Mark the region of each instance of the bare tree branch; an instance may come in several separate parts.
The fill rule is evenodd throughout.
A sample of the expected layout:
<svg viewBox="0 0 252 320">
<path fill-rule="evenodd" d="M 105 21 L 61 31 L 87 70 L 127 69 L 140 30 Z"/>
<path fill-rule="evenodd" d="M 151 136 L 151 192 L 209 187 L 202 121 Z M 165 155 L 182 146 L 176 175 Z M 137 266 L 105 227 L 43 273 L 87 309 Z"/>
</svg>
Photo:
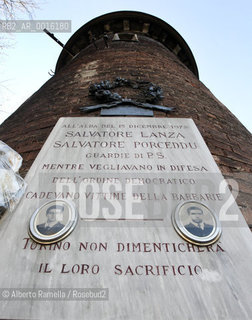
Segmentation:
<svg viewBox="0 0 252 320">
<path fill-rule="evenodd" d="M 0 16 L 1 20 L 4 16 L 5 19 L 12 19 L 16 18 L 17 14 L 20 13 L 24 13 L 28 14 L 29 17 L 32 18 L 32 14 L 34 10 L 34 9 L 38 8 L 37 2 L 33 0 L 0 0 Z"/>
<path fill-rule="evenodd" d="M 36 0 L 0 0 L 0 20 L 10 20 L 17 19 L 19 14 L 24 14 L 28 15 L 31 20 L 34 9 L 38 8 L 37 4 L 39 0 L 35 1 Z M 10 34 L 8 34 L 8 36 L 4 34 L 0 34 L 0 55 L 4 54 L 3 53 L 3 50 L 10 47 L 11 45 L 9 39 L 10 41 Z M 3 112 L 7 113 L 8 112 L 3 109 L 4 107 L 1 103 L 2 109 L 1 107 L 0 111 L 0 115 Z M 9 89 L 4 86 L 2 82 L 0 82 L 0 89 Z M 1 99 L 0 103 L 3 102 L 4 95 L 1 92 Z"/>
</svg>

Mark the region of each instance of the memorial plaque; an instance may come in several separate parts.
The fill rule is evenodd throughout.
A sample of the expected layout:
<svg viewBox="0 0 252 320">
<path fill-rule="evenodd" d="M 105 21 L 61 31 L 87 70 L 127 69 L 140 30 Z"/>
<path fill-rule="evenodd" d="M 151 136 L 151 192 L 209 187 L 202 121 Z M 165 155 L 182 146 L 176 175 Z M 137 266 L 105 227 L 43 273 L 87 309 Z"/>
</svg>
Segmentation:
<svg viewBox="0 0 252 320">
<path fill-rule="evenodd" d="M 250 231 L 229 189 L 192 119 L 144 118 L 60 118 L 28 173 L 26 180 L 28 186 L 23 198 L 15 211 L 4 215 L 0 222 L 0 284 L 0 319 L 45 319 L 49 318 L 60 319 L 222 319 L 250 319 L 252 312 L 250 293 L 252 282 L 251 278 L 252 240 Z"/>
</svg>

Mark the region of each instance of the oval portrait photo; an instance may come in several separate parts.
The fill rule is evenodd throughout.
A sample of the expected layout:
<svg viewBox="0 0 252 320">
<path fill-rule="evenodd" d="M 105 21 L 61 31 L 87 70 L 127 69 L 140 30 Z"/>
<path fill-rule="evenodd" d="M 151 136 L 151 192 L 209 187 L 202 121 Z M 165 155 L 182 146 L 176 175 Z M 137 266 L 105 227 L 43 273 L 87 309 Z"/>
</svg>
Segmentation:
<svg viewBox="0 0 252 320">
<path fill-rule="evenodd" d="M 51 205 L 47 208 L 45 212 L 41 213 L 37 217 L 36 224 L 37 222 L 36 228 L 41 234 L 46 235 L 52 235 L 62 230 L 65 226 L 69 218 L 68 208 L 65 209 L 66 206 L 58 204 L 56 205 Z M 45 221 L 42 223 L 40 223 L 40 220 Z"/>
<path fill-rule="evenodd" d="M 60 240 L 66 237 L 74 228 L 76 224 L 77 220 L 77 215 L 76 210 L 74 204 L 68 201 L 64 200 L 54 200 L 46 203 L 36 210 L 32 216 L 30 221 L 30 225 L 29 232 L 34 241 L 42 243 L 52 243 Z"/>
<path fill-rule="evenodd" d="M 209 244 L 215 242 L 219 237 L 221 233 L 220 223 L 216 215 L 205 204 L 198 202 L 191 201 L 187 201 L 183 203 L 178 205 L 172 217 L 172 221 L 175 229 L 182 237 L 190 242 L 197 244 Z"/>
</svg>

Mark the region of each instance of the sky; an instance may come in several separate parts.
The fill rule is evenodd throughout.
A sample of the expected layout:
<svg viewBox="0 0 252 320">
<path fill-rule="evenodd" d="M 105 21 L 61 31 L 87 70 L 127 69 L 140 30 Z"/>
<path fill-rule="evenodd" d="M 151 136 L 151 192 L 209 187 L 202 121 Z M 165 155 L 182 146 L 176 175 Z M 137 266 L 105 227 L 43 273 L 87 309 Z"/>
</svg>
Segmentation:
<svg viewBox="0 0 252 320">
<path fill-rule="evenodd" d="M 252 0 L 158 0 L 154 1 L 142 0 L 113 1 L 109 0 L 104 1 L 56 0 L 38 0 L 39 9 L 34 10 L 32 18 L 36 20 L 71 20 L 71 32 L 65 33 L 54 33 L 59 40 L 64 43 L 84 24 L 96 17 L 106 13 L 122 10 L 140 11 L 156 16 L 171 25 L 186 41 L 194 55 L 199 71 L 200 79 L 210 90 L 243 124 L 252 133 Z M 12 33 L 6 41 L 10 44 L 9 48 L 4 49 L 0 56 L 0 123 L 12 113 L 50 78 L 50 70 L 55 70 L 56 63 L 62 48 L 48 36 L 44 33 L 32 33 Z M 19 19 L 28 20 L 29 16 L 24 13 L 16 13 Z M 6 35 L 0 32 L 0 40 Z"/>
</svg>

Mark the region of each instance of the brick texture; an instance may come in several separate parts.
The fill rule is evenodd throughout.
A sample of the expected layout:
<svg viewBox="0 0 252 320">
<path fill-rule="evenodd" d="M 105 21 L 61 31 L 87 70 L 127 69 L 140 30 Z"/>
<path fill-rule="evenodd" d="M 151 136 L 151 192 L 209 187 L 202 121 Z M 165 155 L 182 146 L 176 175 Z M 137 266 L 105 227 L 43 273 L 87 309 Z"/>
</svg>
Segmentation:
<svg viewBox="0 0 252 320">
<path fill-rule="evenodd" d="M 213 95 L 181 61 L 161 43 L 143 35 L 139 35 L 139 42 L 129 42 L 123 41 L 109 42 L 109 49 L 105 45 L 103 39 L 96 40 L 97 50 L 92 43 L 82 50 L 73 60 L 63 67 L 0 126 L 0 138 L 21 154 L 24 160 L 21 175 L 25 175 L 55 124 L 59 117 L 66 116 L 70 117 L 83 116 L 79 111 L 79 107 L 97 104 L 88 93 L 89 84 L 106 80 L 113 80 L 117 76 L 135 80 L 147 80 L 161 86 L 165 96 L 161 104 L 178 108 L 172 115 L 156 112 L 155 117 L 177 117 L 192 118 L 198 127 L 220 169 L 225 177 L 236 179 L 239 184 L 239 194 L 237 201 L 249 225 L 252 226 L 252 184 L 251 180 L 252 166 L 251 134 L 247 130 L 227 108 L 216 99 Z M 121 93 L 125 98 L 139 98 L 140 92 L 131 88 L 122 88 L 114 91 Z M 99 116 L 99 112 L 94 112 L 84 116 Z"/>
</svg>

